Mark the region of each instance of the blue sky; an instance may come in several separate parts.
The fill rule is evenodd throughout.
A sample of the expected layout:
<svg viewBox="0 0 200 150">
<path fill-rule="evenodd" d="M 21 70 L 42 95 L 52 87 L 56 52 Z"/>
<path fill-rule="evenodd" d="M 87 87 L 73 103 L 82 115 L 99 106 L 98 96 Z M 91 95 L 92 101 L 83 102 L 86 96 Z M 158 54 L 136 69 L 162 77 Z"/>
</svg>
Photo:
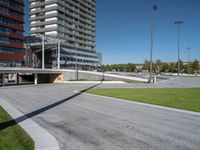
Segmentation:
<svg viewBox="0 0 200 150">
<path fill-rule="evenodd" d="M 145 59 L 149 59 L 150 39 L 151 11 L 152 6 L 155 2 L 158 6 L 158 10 L 156 14 L 156 28 L 154 36 L 154 45 L 153 58 L 154 60 L 159 59 L 163 61 L 177 61 L 177 28 L 173 23 L 178 19 L 184 20 L 184 24 L 181 27 L 181 54 L 180 56 L 183 61 L 187 61 L 187 53 L 186 49 L 188 46 L 192 47 L 191 54 L 191 59 L 196 59 L 200 60 L 200 18 L 199 20 L 200 12 L 200 0 L 131 0 L 97 0 L 97 15 L 96 19 L 97 23 L 97 28 L 96 38 L 97 50 L 103 53 L 103 64 L 126 63 L 130 62 L 135 63 L 142 63 Z M 25 34 L 28 35 L 28 13 L 26 13 L 25 20 Z M 27 8 L 28 0 L 26 3 L 25 12 L 28 12 L 28 6 Z"/>
</svg>

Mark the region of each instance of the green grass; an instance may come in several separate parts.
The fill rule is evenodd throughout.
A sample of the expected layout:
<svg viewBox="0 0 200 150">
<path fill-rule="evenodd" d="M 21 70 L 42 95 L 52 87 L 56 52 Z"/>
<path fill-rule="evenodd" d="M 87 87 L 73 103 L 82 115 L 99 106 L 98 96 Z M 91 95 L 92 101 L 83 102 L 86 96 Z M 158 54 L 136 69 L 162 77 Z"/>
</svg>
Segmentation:
<svg viewBox="0 0 200 150">
<path fill-rule="evenodd" d="M 0 150 L 34 150 L 34 143 L 30 136 L 18 125 L 16 123 L 15 125 L 8 127 L 2 130 L 0 130 Z M 5 110 L 1 107 L 0 108 L 0 124 L 8 121 L 12 120 L 12 119 Z"/>
<path fill-rule="evenodd" d="M 171 88 L 161 89 L 163 88 L 157 89 L 152 89 L 148 88 L 150 89 L 92 89 L 88 91 L 88 93 L 106 96 L 123 99 L 127 100 L 140 102 L 158 105 L 164 106 L 181 109 L 193 111 L 200 112 L 200 88 Z"/>
</svg>

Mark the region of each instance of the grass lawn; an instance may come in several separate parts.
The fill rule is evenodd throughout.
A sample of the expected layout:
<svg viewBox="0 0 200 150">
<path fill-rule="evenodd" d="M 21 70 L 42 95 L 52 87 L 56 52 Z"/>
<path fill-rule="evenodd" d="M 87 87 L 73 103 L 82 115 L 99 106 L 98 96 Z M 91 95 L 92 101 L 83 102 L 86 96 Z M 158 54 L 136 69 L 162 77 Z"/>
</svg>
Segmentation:
<svg viewBox="0 0 200 150">
<path fill-rule="evenodd" d="M 148 88 L 150 89 L 145 88 L 147 89 L 92 89 L 86 92 L 93 94 L 101 95 L 106 96 L 134 101 L 152 104 L 170 107 L 175 108 L 188 110 L 193 111 L 200 112 L 200 88 L 176 88 L 156 89 Z"/>
<path fill-rule="evenodd" d="M 0 130 L 0 150 L 34 150 L 34 142 L 28 134 L 18 125 L 14 125 L 9 127 L 8 127 L 2 130 Z M 5 122 L 8 121 L 12 120 L 12 119 L 5 110 L 1 107 L 0 108 L 0 125 Z"/>
</svg>

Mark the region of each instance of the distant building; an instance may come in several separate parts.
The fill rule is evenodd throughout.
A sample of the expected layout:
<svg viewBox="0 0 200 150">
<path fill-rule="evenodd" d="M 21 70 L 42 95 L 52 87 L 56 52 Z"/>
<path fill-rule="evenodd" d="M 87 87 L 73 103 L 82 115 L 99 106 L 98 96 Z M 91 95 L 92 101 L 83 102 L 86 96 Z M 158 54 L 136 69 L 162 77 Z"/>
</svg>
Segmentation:
<svg viewBox="0 0 200 150">
<path fill-rule="evenodd" d="M 97 57 L 99 62 L 98 63 L 101 67 L 102 64 L 102 53 L 98 52 L 97 53 Z"/>
<path fill-rule="evenodd" d="M 135 64 L 136 66 L 136 70 L 142 70 L 143 64 Z"/>
<path fill-rule="evenodd" d="M 22 0 L 0 0 L 0 66 L 8 67 L 12 67 L 21 66 L 24 64 L 24 59 L 23 40 L 23 30 L 24 32 L 23 25 L 24 22 L 23 17 L 23 13 L 24 1 Z"/>
<path fill-rule="evenodd" d="M 61 68 L 75 68 L 75 65 L 78 64 L 78 68 L 83 69 L 87 69 L 96 68 L 99 64 L 98 55 L 96 51 L 96 0 L 34 0 L 30 0 L 30 35 L 33 36 L 43 35 L 48 36 L 53 36 L 62 41 L 61 45 L 60 64 Z M 49 44 L 47 40 L 45 48 L 45 67 L 57 67 L 57 54 L 58 48 L 55 42 L 53 47 L 53 43 Z M 41 46 L 35 45 L 31 46 L 33 54 L 34 52 L 38 58 L 36 63 L 41 67 Z M 52 46 L 46 46 L 50 44 Z"/>
</svg>

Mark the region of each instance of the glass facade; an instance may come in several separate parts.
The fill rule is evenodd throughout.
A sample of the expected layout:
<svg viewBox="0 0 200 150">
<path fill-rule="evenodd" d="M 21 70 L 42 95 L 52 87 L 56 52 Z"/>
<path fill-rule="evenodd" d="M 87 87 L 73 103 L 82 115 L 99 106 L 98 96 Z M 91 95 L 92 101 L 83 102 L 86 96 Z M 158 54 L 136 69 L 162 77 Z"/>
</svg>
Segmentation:
<svg viewBox="0 0 200 150">
<path fill-rule="evenodd" d="M 23 17 L 23 8 L 24 4 L 23 0 L 0 0 L 0 62 L 1 66 L 12 67 L 19 66 L 19 64 L 23 64 L 24 59 L 23 48 L 23 40 L 24 42 L 23 33 L 23 22 L 24 24 Z"/>
<path fill-rule="evenodd" d="M 4 5 L 12 8 L 18 10 L 23 10 L 23 6 L 24 6 L 23 0 L 19 0 L 18 2 L 11 0 L 0 0 L 0 3 Z"/>
</svg>

